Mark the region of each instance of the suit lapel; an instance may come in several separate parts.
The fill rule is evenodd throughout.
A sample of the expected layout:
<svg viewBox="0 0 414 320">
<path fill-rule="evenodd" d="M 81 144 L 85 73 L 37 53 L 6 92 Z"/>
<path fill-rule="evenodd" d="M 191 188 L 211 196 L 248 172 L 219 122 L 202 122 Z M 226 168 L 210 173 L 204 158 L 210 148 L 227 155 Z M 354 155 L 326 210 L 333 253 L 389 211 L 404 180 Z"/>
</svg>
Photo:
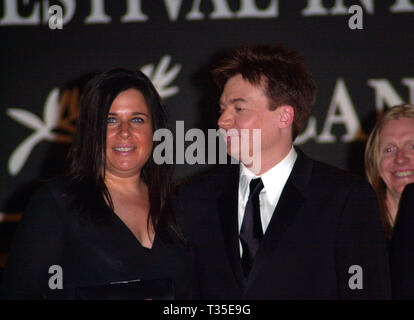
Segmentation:
<svg viewBox="0 0 414 320">
<path fill-rule="evenodd" d="M 223 177 L 228 181 L 225 181 L 223 191 L 219 196 L 217 205 L 221 224 L 225 250 L 234 275 L 240 287 L 243 288 L 243 276 L 241 268 L 238 229 L 238 193 L 239 173 L 238 166 L 232 166 L 230 172 Z"/>
<path fill-rule="evenodd" d="M 253 267 L 247 280 L 246 290 L 250 287 L 264 263 L 268 260 L 270 255 L 276 250 L 285 233 L 294 221 L 296 216 L 304 204 L 305 199 L 303 195 L 305 189 L 310 179 L 312 168 L 312 160 L 307 157 L 300 150 L 296 148 L 298 155 L 297 159 L 290 175 L 282 192 L 281 196 L 273 214 L 270 222 L 257 253 Z"/>
</svg>

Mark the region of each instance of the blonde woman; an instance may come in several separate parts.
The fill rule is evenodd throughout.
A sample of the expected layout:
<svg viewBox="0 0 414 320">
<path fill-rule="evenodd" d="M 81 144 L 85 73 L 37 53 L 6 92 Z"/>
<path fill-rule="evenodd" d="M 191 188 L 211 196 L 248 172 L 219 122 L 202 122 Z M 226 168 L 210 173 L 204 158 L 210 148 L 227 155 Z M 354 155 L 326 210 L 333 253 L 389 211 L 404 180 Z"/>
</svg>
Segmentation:
<svg viewBox="0 0 414 320">
<path fill-rule="evenodd" d="M 384 227 L 386 237 L 390 239 L 392 235 L 392 231 L 396 220 L 401 195 L 406 185 L 414 182 L 414 105 L 406 104 L 395 106 L 386 111 L 377 122 L 368 139 L 365 152 L 365 167 L 367 178 L 377 194 L 382 222 Z"/>
</svg>

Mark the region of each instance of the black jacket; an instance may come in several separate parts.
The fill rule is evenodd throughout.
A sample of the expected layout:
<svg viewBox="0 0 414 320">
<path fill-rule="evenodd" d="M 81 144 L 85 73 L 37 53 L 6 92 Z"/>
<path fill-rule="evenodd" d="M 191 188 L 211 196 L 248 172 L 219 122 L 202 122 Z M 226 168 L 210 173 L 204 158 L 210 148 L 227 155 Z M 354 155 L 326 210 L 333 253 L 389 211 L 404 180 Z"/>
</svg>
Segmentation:
<svg viewBox="0 0 414 320">
<path fill-rule="evenodd" d="M 375 193 L 366 181 L 336 168 L 310 159 L 298 149 L 298 157 L 284 189 L 257 253 L 254 265 L 247 280 L 243 278 L 240 260 L 237 219 L 239 166 L 230 165 L 184 186 L 178 192 L 175 206 L 185 226 L 185 234 L 194 245 L 201 299 L 390 299 L 390 286 L 389 271 L 384 233 L 380 221 Z M 355 283 L 354 272 L 351 267 L 356 265 L 362 268 L 362 289 L 351 289 L 348 282 Z"/>
</svg>

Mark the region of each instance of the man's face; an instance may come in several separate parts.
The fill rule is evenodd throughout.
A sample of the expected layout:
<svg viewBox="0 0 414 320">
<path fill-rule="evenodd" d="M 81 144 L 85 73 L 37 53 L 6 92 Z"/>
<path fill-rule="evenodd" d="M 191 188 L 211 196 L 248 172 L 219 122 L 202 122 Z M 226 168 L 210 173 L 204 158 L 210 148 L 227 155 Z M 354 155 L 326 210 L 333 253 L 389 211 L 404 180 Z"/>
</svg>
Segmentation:
<svg viewBox="0 0 414 320">
<path fill-rule="evenodd" d="M 220 101 L 221 116 L 218 120 L 218 127 L 226 131 L 227 153 L 232 156 L 237 157 L 243 163 L 248 166 L 240 155 L 241 148 L 248 148 L 252 152 L 254 142 L 252 138 L 252 129 L 261 129 L 260 142 L 261 144 L 260 149 L 261 159 L 266 160 L 267 157 L 274 157 L 277 151 L 280 138 L 280 131 L 277 124 L 280 117 L 280 112 L 279 108 L 273 111 L 269 110 L 269 100 L 261 87 L 252 85 L 239 74 L 227 80 Z M 243 140 L 241 136 L 242 129 L 247 129 L 250 139 L 242 144 Z M 237 147 L 231 144 L 233 136 L 237 138 L 233 140 L 238 142 Z"/>
<path fill-rule="evenodd" d="M 387 187 L 387 191 L 393 196 L 399 198 L 405 186 L 410 183 L 414 183 L 414 118 L 404 118 L 395 120 L 391 120 L 382 128 L 380 135 L 380 175 Z"/>
</svg>

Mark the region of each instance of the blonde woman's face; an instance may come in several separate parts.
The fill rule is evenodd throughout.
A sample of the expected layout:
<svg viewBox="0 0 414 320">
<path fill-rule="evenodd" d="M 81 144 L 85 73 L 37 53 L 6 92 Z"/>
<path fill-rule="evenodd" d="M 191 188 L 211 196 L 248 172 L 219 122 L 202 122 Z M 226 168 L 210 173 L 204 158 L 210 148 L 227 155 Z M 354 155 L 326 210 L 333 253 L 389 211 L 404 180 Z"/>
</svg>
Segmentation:
<svg viewBox="0 0 414 320">
<path fill-rule="evenodd" d="M 382 129 L 379 137 L 380 155 L 380 175 L 387 187 L 387 192 L 396 197 L 400 197 L 403 190 L 406 185 L 414 182 L 414 119 L 405 117 L 395 120 L 390 120 Z"/>
</svg>

